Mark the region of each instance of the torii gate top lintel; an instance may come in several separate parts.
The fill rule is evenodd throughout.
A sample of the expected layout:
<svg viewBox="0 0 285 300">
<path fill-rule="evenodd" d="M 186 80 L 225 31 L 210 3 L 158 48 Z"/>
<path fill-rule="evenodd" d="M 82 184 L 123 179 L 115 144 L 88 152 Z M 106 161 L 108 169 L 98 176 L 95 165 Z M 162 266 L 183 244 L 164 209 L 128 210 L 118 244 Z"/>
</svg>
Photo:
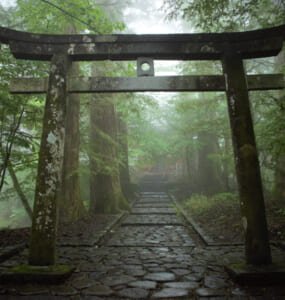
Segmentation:
<svg viewBox="0 0 285 300">
<path fill-rule="evenodd" d="M 104 59 L 117 60 L 134 60 L 142 56 L 157 59 L 182 60 L 212 60 L 221 59 L 224 53 L 229 51 L 238 53 L 242 59 L 273 56 L 277 55 L 282 48 L 283 42 L 285 39 L 285 24 L 281 26 L 265 29 L 244 32 L 222 33 L 175 34 L 138 35 L 128 34 L 102 35 L 91 35 L 85 34 L 71 35 L 37 34 L 17 31 L 2 27 L 0 27 L 0 43 L 5 43 L 10 45 L 11 51 L 16 58 L 38 60 L 50 60 L 53 54 L 60 53 L 69 55 L 73 61 L 106 60 Z"/>
</svg>

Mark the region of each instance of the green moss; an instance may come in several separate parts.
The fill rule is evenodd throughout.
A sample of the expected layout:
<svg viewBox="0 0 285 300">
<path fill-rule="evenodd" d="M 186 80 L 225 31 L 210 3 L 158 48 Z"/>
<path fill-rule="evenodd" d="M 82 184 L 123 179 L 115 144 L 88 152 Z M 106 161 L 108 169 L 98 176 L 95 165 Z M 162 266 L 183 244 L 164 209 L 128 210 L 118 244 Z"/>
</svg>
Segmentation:
<svg viewBox="0 0 285 300">
<path fill-rule="evenodd" d="M 4 271 L 0 273 L 0 278 L 1 282 L 22 283 L 34 283 L 55 284 L 59 284 L 65 280 L 71 275 L 75 268 L 72 266 L 64 265 L 44 266 L 40 266 L 20 265 Z"/>
<path fill-rule="evenodd" d="M 244 269 L 249 266 L 244 262 L 245 263 L 235 264 L 231 265 L 230 267 L 234 269 Z"/>
<path fill-rule="evenodd" d="M 71 272 L 74 268 L 74 267 L 66 265 L 43 266 L 33 266 L 27 265 L 23 264 L 25 265 L 20 265 L 4 271 L 4 273 L 23 274 L 51 274 L 58 275 L 67 273 Z"/>
<path fill-rule="evenodd" d="M 120 192 L 118 203 L 119 203 L 119 207 L 120 209 L 130 211 L 131 209 L 129 204 L 124 196 L 122 192 Z"/>
</svg>

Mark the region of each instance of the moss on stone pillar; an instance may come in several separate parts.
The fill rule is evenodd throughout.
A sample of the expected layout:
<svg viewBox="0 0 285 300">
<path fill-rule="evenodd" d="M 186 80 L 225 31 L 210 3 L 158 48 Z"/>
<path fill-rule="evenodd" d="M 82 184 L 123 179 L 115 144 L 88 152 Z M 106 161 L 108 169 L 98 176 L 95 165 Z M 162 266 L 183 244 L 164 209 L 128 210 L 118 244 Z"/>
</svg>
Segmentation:
<svg viewBox="0 0 285 300">
<path fill-rule="evenodd" d="M 38 169 L 35 196 L 33 218 L 30 243 L 29 260 L 29 265 L 44 266 L 55 264 L 56 252 L 57 211 L 57 195 L 59 184 L 63 154 L 64 138 L 64 124 L 67 89 L 66 85 L 67 81 L 67 76 L 70 64 L 68 56 L 63 55 L 54 55 L 51 61 L 50 69 L 49 82 L 44 115 L 43 126 L 39 156 Z"/>
<path fill-rule="evenodd" d="M 266 219 L 262 184 L 258 157 L 251 114 L 246 77 L 242 60 L 238 54 L 230 54 L 229 50 L 229 54 L 224 56 L 223 61 L 223 68 L 225 80 L 228 106 L 232 135 L 238 184 L 239 189 L 242 221 L 245 237 L 245 247 L 246 263 L 256 265 L 267 264 L 271 264 L 271 257 Z"/>
</svg>

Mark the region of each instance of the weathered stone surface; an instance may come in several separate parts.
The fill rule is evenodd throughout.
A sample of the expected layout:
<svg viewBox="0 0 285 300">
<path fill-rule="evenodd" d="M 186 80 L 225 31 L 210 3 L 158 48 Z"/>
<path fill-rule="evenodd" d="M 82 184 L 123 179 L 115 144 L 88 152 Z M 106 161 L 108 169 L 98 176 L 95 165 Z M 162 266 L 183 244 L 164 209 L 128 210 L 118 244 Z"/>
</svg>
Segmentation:
<svg viewBox="0 0 285 300">
<path fill-rule="evenodd" d="M 157 292 L 152 295 L 152 298 L 175 298 L 184 297 L 188 296 L 188 291 L 185 289 L 178 288 L 180 289 L 174 288 L 163 288 L 161 291 Z"/>
<path fill-rule="evenodd" d="M 262 265 L 258 266 L 250 265 L 244 264 L 231 265 L 225 267 L 226 270 L 232 278 L 241 284 L 250 285 L 259 285 L 278 284 L 282 285 L 285 281 L 285 264 L 283 263 L 278 264 Z"/>
<path fill-rule="evenodd" d="M 176 211 L 172 208 L 134 208 L 132 211 L 133 214 L 143 214 L 141 215 L 150 214 L 154 214 L 163 215 L 163 214 L 167 215 L 171 214 L 176 215 Z"/>
<path fill-rule="evenodd" d="M 143 270 L 139 270 L 133 269 L 135 270 L 127 270 L 126 273 L 131 276 L 140 276 L 140 277 L 145 275 L 146 273 L 147 272 Z"/>
<path fill-rule="evenodd" d="M 5 282 L 32 283 L 32 284 L 37 283 L 58 283 L 70 277 L 75 267 L 60 265 L 48 266 L 44 266 L 38 267 L 40 266 L 18 265 L 12 268 L 7 269 L 0 274 L 0 278 L 1 282 Z"/>
<path fill-rule="evenodd" d="M 217 277 L 211 276 L 206 276 L 204 280 L 205 287 L 216 289 L 218 289 L 223 288 L 228 286 L 228 284 L 222 279 Z"/>
<path fill-rule="evenodd" d="M 143 247 L 152 246 L 169 246 L 167 247 L 176 246 L 194 246 L 194 242 L 189 236 L 183 226 L 174 226 L 170 225 L 168 226 L 124 226 L 118 229 L 116 233 L 108 242 L 108 246 L 139 246 Z"/>
<path fill-rule="evenodd" d="M 114 293 L 108 286 L 102 285 L 95 285 L 83 291 L 84 294 L 87 295 L 104 296 L 109 296 L 113 294 Z"/>
<path fill-rule="evenodd" d="M 54 286 L 50 288 L 51 293 L 56 296 L 70 296 L 75 295 L 79 292 L 77 290 L 67 285 L 63 285 L 59 286 Z"/>
<path fill-rule="evenodd" d="M 194 75 L 190 76 L 165 76 L 161 77 L 157 76 L 149 78 L 143 77 L 140 78 L 136 77 L 119 77 L 111 78 L 87 77 L 83 78 L 73 77 L 69 80 L 69 92 L 83 93 L 106 92 L 119 92 L 142 91 L 225 91 L 225 86 L 224 77 L 220 75 L 197 76 Z M 45 93 L 47 90 L 47 78 L 17 78 L 11 80 L 9 90 L 12 94 L 34 94 Z M 284 88 L 284 74 L 261 74 L 259 75 L 251 75 L 247 76 L 249 90 L 261 90 L 280 89 Z M 140 202 L 135 205 L 136 208 L 143 207 L 147 204 L 151 207 L 161 207 L 162 204 L 150 202 Z M 170 207 L 170 205 L 166 203 L 164 207 Z"/>
<path fill-rule="evenodd" d="M 261 176 L 252 118 L 250 108 L 250 104 L 247 86 L 247 80 L 243 61 L 239 54 L 232 52 L 231 49 L 223 56 L 222 62 L 223 70 L 226 80 L 227 90 L 226 89 L 228 107 L 233 143 L 237 179 L 241 205 L 241 216 L 245 240 L 245 245 L 246 263 L 250 265 L 267 265 L 272 262 L 266 218 Z"/>
<path fill-rule="evenodd" d="M 103 283 L 107 285 L 112 287 L 113 286 L 127 284 L 133 281 L 136 281 L 136 278 L 131 276 L 123 275 L 121 276 L 109 276 L 104 279 L 103 278 Z"/>
<path fill-rule="evenodd" d="M 206 269 L 206 267 L 204 266 L 193 266 L 192 269 L 193 272 L 202 274 L 205 273 Z"/>
<path fill-rule="evenodd" d="M 25 286 L 20 289 L 19 292 L 20 295 L 29 296 L 42 294 L 46 294 L 48 293 L 48 289 L 47 287 L 43 287 L 35 285 L 36 286 L 31 285 L 29 286 Z"/>
<path fill-rule="evenodd" d="M 96 283 L 92 280 L 88 279 L 83 279 L 81 280 L 77 280 L 72 282 L 73 287 L 75 287 L 75 288 L 80 290 L 86 288 L 87 288 L 95 284 Z"/>
<path fill-rule="evenodd" d="M 141 281 L 137 281 L 129 283 L 128 285 L 132 287 L 142 288 L 147 290 L 151 289 L 155 289 L 157 285 L 158 284 L 154 281 L 151 281 L 143 280 Z"/>
<path fill-rule="evenodd" d="M 198 282 L 202 280 L 203 276 L 201 275 L 196 274 L 194 273 L 195 274 L 188 275 L 184 277 L 186 279 L 190 281 Z"/>
<path fill-rule="evenodd" d="M 122 225 L 126 226 L 129 225 L 178 225 L 182 226 L 182 221 L 175 215 L 156 215 L 152 214 L 148 215 L 134 215 L 130 214 L 123 222 Z"/>
<path fill-rule="evenodd" d="M 29 249 L 29 265 L 38 266 L 51 266 L 55 265 L 56 257 L 56 240 L 58 207 L 57 198 L 58 182 L 60 181 L 61 169 L 61 163 L 63 158 L 65 127 L 65 117 L 67 90 L 67 80 L 68 74 L 71 64 L 70 58 L 66 55 L 58 54 L 54 54 L 51 61 L 50 67 L 48 88 L 44 115 L 40 149 L 39 153 L 38 170 L 36 184 L 36 188 L 33 212 L 33 218 Z"/>
<path fill-rule="evenodd" d="M 163 286 L 168 288 L 181 289 L 197 289 L 199 287 L 199 283 L 195 282 L 189 282 L 184 281 L 182 282 L 170 282 L 164 283 L 164 285 Z"/>
<path fill-rule="evenodd" d="M 186 275 L 190 273 L 190 270 L 184 269 L 172 269 L 170 270 L 178 276 L 181 276 Z"/>
<path fill-rule="evenodd" d="M 0 35 L 0 41 L 9 44 L 11 51 L 16 58 L 39 60 L 49 60 L 54 53 L 60 53 L 71 56 L 73 60 L 105 60 L 109 59 L 114 60 L 133 60 L 143 56 L 155 59 L 165 59 L 178 60 L 191 58 L 197 60 L 217 60 L 231 47 L 232 52 L 239 53 L 243 59 L 277 55 L 282 48 L 282 43 L 284 39 L 284 25 L 272 28 L 245 32 L 200 34 L 157 35 L 73 35 L 68 37 L 63 35 L 44 35 L 21 32 L 5 28 L 1 28 Z"/>
<path fill-rule="evenodd" d="M 89 275 L 89 277 L 90 279 L 95 281 L 96 280 L 102 279 L 101 278 L 106 276 L 106 272 L 91 272 Z"/>
<path fill-rule="evenodd" d="M 232 295 L 237 296 L 247 296 L 248 294 L 246 291 L 246 290 L 240 288 L 236 288 L 232 290 Z"/>
<path fill-rule="evenodd" d="M 124 289 L 117 293 L 121 297 L 133 299 L 143 299 L 147 298 L 149 293 L 146 289 L 138 288 L 128 288 Z"/>
<path fill-rule="evenodd" d="M 144 279 L 151 280 L 159 282 L 164 282 L 171 281 L 175 280 L 175 275 L 173 273 L 165 272 L 159 272 L 157 273 L 150 273 L 145 276 L 144 275 Z"/>
<path fill-rule="evenodd" d="M 198 296 L 205 297 L 222 296 L 226 295 L 226 291 L 225 290 L 217 289 L 204 288 L 200 288 L 195 291 L 195 292 Z"/>
<path fill-rule="evenodd" d="M 152 273 L 163 272 L 167 272 L 165 268 L 161 267 L 150 267 L 152 268 L 147 268 L 148 272 Z"/>
</svg>

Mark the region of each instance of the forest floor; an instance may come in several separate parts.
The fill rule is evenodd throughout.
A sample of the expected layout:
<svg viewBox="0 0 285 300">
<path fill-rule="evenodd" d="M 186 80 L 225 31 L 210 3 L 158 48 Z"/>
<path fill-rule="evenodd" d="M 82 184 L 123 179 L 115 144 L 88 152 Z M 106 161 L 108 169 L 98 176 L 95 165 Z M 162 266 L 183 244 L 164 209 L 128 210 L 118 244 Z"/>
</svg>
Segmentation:
<svg viewBox="0 0 285 300">
<path fill-rule="evenodd" d="M 67 242 L 71 237 L 80 240 L 90 241 L 94 238 L 94 234 L 102 232 L 110 223 L 116 219 L 117 215 L 110 215 L 96 214 L 92 216 L 79 221 L 66 224 L 60 224 L 58 230 L 58 240 L 61 242 Z M 30 227 L 23 228 L 9 229 L 4 229 L 0 230 L 0 247 L 12 246 L 24 243 L 28 244 L 30 235 Z"/>
<path fill-rule="evenodd" d="M 220 194 L 220 197 L 208 197 L 199 195 L 195 195 L 188 199 L 179 199 L 179 201 L 183 206 L 188 215 L 192 217 L 197 224 L 216 242 L 223 243 L 243 243 L 243 234 L 241 224 L 240 207 L 238 199 L 233 199 L 232 194 L 224 194 Z M 266 213 L 269 235 L 270 240 L 276 242 L 285 242 L 285 211 L 284 204 L 280 201 L 274 201 L 266 201 Z"/>
<path fill-rule="evenodd" d="M 240 211 L 239 202 L 231 198 L 231 194 L 223 194 L 223 197 L 209 198 L 199 195 L 195 195 L 190 198 L 186 198 L 179 193 L 175 193 L 179 201 L 183 206 L 185 210 L 200 226 L 215 242 L 224 243 L 243 243 L 243 236 L 240 219 Z M 67 241 L 75 237 L 79 240 L 85 240 L 86 241 L 94 239 L 94 233 L 99 233 L 116 218 L 116 215 L 102 215 L 97 215 L 69 224 L 60 224 L 58 231 L 59 241 Z M 266 208 L 267 218 L 270 240 L 285 242 L 285 213 L 284 204 L 277 201 L 267 201 Z M 29 243 L 30 227 L 11 229 L 0 229 L 0 247 L 12 246 L 18 244 Z"/>
</svg>

